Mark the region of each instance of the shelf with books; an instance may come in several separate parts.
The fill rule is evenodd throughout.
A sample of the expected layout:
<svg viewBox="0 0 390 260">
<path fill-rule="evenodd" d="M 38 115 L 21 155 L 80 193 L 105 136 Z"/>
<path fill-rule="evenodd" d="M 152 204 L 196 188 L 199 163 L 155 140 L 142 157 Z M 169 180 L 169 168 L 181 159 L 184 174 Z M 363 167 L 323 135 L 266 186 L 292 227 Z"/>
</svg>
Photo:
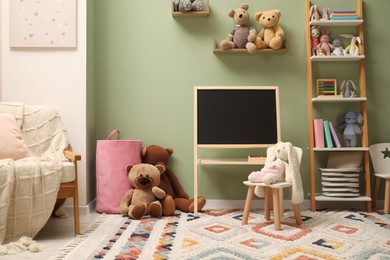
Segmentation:
<svg viewBox="0 0 390 260">
<path fill-rule="evenodd" d="M 349 0 L 350 4 L 356 2 L 356 9 L 338 10 L 331 7 L 333 11 L 329 20 L 316 20 L 311 15 L 310 10 L 316 4 L 314 0 L 306 0 L 306 50 L 307 96 L 309 131 L 309 150 L 310 188 L 310 206 L 312 211 L 316 211 L 316 201 L 360 201 L 365 202 L 366 210 L 371 212 L 370 167 L 369 163 L 367 105 L 364 45 L 360 43 L 358 51 L 352 53 L 357 55 L 343 53 L 330 56 L 325 47 L 321 52 L 313 45 L 312 30 L 314 26 L 319 26 L 326 31 L 320 33 L 329 35 L 329 28 L 334 26 L 339 28 L 330 28 L 334 32 L 342 32 L 344 38 L 351 38 L 352 45 L 352 37 L 359 38 L 364 43 L 363 26 L 363 5 L 362 0 Z M 355 198 L 335 198 L 316 193 L 316 188 L 319 184 L 318 175 L 318 169 L 324 165 L 322 152 L 330 154 L 347 154 L 358 153 L 362 155 L 360 181 L 364 184 L 359 197 Z M 362 132 L 358 138 L 356 147 L 346 147 L 343 141 L 343 133 L 330 130 L 332 125 L 334 130 L 338 126 L 326 118 L 334 118 L 339 109 L 354 111 L 358 110 L 362 113 L 363 123 L 359 126 Z M 343 77 L 343 66 L 349 66 L 355 69 L 355 65 L 346 64 L 346 62 L 357 62 L 356 72 L 351 71 L 350 78 L 357 78 L 358 85 L 354 90 L 358 89 L 359 96 L 343 97 L 344 93 L 338 93 L 336 81 Z M 333 62 L 331 80 L 324 79 L 319 83 L 315 76 L 328 74 L 330 66 L 317 63 Z M 331 110 L 328 105 L 321 105 L 317 103 L 331 103 Z M 345 37 L 349 32 L 351 32 L 351 37 Z M 330 43 L 335 39 L 330 35 Z M 341 42 L 346 46 L 348 40 Z M 331 87 L 334 80 L 334 91 Z M 339 5 L 335 2 L 335 8 Z M 332 103 L 344 103 L 334 105 Z M 316 124 L 315 120 L 320 120 Z"/>
</svg>

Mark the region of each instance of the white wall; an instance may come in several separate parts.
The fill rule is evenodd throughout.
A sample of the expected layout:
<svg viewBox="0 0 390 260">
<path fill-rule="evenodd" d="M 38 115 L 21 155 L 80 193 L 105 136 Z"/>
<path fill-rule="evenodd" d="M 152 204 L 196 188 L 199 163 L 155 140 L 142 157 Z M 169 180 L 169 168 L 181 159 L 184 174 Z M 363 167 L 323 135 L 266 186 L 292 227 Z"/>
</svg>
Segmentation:
<svg viewBox="0 0 390 260">
<path fill-rule="evenodd" d="M 58 108 L 70 135 L 70 140 L 73 150 L 82 155 L 82 160 L 79 166 L 79 183 L 80 205 L 83 206 L 89 203 L 87 193 L 89 186 L 87 182 L 86 173 L 87 158 L 86 151 L 86 100 L 87 84 L 86 79 L 87 75 L 86 66 L 86 44 L 87 24 L 86 20 L 87 8 L 86 0 L 77 0 L 77 47 L 72 49 L 58 49 L 42 48 L 38 49 L 28 48 L 9 49 L 9 0 L 0 0 L 0 101 L 18 101 L 28 104 L 41 105 L 39 104 L 51 105 Z"/>
</svg>

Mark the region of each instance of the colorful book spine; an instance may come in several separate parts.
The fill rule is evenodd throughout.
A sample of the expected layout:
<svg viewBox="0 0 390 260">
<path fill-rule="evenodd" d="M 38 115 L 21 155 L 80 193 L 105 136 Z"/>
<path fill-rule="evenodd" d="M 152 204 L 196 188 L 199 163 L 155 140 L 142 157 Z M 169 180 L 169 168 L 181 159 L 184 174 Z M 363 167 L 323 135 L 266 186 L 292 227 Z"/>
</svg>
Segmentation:
<svg viewBox="0 0 390 260">
<path fill-rule="evenodd" d="M 333 145 L 330 129 L 329 125 L 329 121 L 328 120 L 324 120 L 323 123 L 324 132 L 326 144 L 327 149 L 328 148 L 332 148 L 334 147 Z"/>
<path fill-rule="evenodd" d="M 357 16 L 357 13 L 333 13 L 329 16 L 334 17 L 341 17 L 339 16 L 344 17 L 353 16 Z"/>
<path fill-rule="evenodd" d="M 341 145 L 336 132 L 331 121 L 329 121 L 329 126 L 332 136 L 332 137 L 334 144 L 338 149 L 339 147 L 340 149 Z"/>
<path fill-rule="evenodd" d="M 314 139 L 315 147 L 318 148 L 323 148 L 325 147 L 324 140 L 324 134 L 323 119 L 315 119 L 313 120 L 314 128 Z"/>
</svg>

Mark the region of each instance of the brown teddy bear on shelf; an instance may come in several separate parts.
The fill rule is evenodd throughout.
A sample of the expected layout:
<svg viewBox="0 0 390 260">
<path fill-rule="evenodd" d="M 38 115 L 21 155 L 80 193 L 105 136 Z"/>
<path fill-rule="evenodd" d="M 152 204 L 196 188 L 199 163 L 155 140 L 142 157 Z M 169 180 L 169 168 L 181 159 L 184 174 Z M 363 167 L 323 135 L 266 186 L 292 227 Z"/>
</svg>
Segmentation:
<svg viewBox="0 0 390 260">
<path fill-rule="evenodd" d="M 166 168 L 163 165 L 159 164 L 155 166 L 150 164 L 138 164 L 136 165 L 127 165 L 126 169 L 128 173 L 128 180 L 133 188 L 127 191 L 120 202 L 120 211 L 122 215 L 128 215 L 134 219 L 141 219 L 144 215 L 148 214 L 153 217 L 160 217 L 162 214 L 162 206 L 159 200 L 164 198 L 166 194 L 163 190 L 157 187 L 160 183 L 160 176 Z"/>
<path fill-rule="evenodd" d="M 196 202 L 198 206 L 198 210 L 202 209 L 206 203 L 206 199 L 200 195 L 195 201 L 192 197 L 191 200 L 188 195 L 184 190 L 176 176 L 173 172 L 166 168 L 164 172 L 161 176 L 161 181 L 159 187 L 166 192 L 167 196 L 162 200 L 163 214 L 164 216 L 172 215 L 176 209 L 180 210 L 184 212 L 194 212 L 194 206 Z M 168 148 L 167 149 L 157 145 L 152 145 L 143 148 L 141 156 L 143 163 L 153 164 L 153 165 L 162 163 L 166 165 L 168 164 L 169 159 L 173 152 L 173 150 Z"/>
<path fill-rule="evenodd" d="M 269 48 L 276 50 L 281 48 L 283 44 L 284 31 L 280 25 L 278 25 L 281 15 L 280 10 L 274 9 L 276 10 L 271 10 L 259 12 L 254 15 L 256 19 L 263 27 L 263 28 L 256 37 L 255 44 L 258 49 Z"/>
<path fill-rule="evenodd" d="M 235 29 L 231 31 L 226 40 L 221 40 L 221 48 L 224 50 L 232 49 L 234 48 L 245 49 L 246 48 L 249 53 L 254 53 L 257 49 L 254 43 L 256 36 L 256 31 L 254 27 L 249 26 L 249 14 L 248 10 L 249 6 L 245 3 L 235 10 L 231 9 L 228 12 L 228 16 L 232 18 L 236 24 Z"/>
</svg>

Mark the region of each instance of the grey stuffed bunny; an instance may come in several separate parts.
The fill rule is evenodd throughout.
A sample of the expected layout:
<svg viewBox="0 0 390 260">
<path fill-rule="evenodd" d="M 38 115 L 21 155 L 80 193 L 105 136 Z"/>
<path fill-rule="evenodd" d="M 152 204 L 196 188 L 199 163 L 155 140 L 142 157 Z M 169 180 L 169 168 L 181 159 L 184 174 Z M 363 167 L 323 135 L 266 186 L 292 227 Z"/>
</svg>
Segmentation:
<svg viewBox="0 0 390 260">
<path fill-rule="evenodd" d="M 201 11 L 204 9 L 203 4 L 201 0 L 173 0 L 174 6 L 174 11 L 182 12 L 195 11 Z"/>
</svg>

